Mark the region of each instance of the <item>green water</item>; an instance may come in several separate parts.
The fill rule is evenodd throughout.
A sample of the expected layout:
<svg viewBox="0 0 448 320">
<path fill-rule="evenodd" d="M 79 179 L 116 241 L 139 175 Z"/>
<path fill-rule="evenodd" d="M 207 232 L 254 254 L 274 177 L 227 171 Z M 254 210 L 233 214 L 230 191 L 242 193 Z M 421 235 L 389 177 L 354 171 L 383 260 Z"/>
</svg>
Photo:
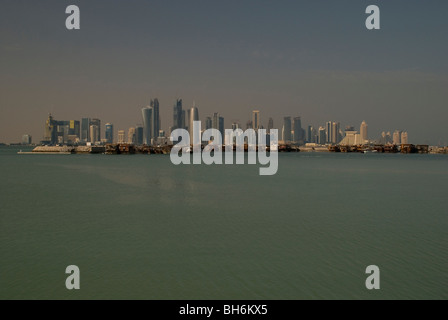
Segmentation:
<svg viewBox="0 0 448 320">
<path fill-rule="evenodd" d="M 258 176 L 258 165 L 173 166 L 168 156 L 158 155 L 111 156 L 103 155 L 17 155 L 17 148 L 0 147 L 0 299 L 336 299 L 448 299 L 448 155 L 338 154 L 279 154 L 279 172 L 274 176 Z M 381 269 L 381 290 L 368 291 L 365 286 L 365 268 L 373 263 Z M 65 287 L 65 268 L 73 263 L 81 269 L 81 289 L 69 291 Z"/>
</svg>

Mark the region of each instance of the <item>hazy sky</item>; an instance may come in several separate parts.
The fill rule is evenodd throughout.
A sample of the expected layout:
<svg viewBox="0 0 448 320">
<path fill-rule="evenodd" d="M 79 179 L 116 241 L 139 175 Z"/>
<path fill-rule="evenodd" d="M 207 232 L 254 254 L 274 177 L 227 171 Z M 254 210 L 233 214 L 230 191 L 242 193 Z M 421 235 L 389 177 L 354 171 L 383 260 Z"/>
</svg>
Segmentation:
<svg viewBox="0 0 448 320">
<path fill-rule="evenodd" d="M 448 143 L 448 18 L 448 0 L 418 1 L 407 0 L 381 1 L 344 0 L 318 1 L 211 0 L 129 1 L 96 0 L 82 1 L 37 1 L 1 0 L 0 8 L 0 142 L 20 141 L 22 133 L 30 133 L 36 142 L 42 139 L 45 119 L 50 111 L 57 120 L 79 119 L 83 117 L 99 117 L 103 123 L 112 122 L 117 129 L 127 129 L 141 122 L 141 108 L 149 104 L 150 98 L 159 97 L 161 108 L 162 128 L 166 130 L 172 123 L 172 107 L 177 96 L 184 100 L 184 109 L 196 101 L 201 119 L 218 111 L 225 117 L 226 128 L 238 120 L 244 127 L 253 109 L 260 109 L 262 122 L 266 127 L 268 117 L 274 117 L 274 127 L 280 127 L 283 115 L 301 116 L 303 127 L 309 124 L 319 126 L 330 120 L 357 127 L 364 120 L 369 124 L 369 137 L 377 138 L 382 131 L 407 130 L 412 143 Z M 368 4 L 377 4 L 381 10 L 381 31 L 368 31 L 365 27 L 365 10 Z M 70 31 L 65 28 L 65 8 L 71 4 L 79 5 L 81 12 L 81 30 Z"/>
</svg>

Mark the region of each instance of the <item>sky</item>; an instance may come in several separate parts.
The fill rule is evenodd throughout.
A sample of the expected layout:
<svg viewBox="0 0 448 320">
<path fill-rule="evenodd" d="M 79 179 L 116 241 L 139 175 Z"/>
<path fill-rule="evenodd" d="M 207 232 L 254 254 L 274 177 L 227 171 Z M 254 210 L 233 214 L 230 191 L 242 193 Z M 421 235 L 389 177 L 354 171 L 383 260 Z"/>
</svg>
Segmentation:
<svg viewBox="0 0 448 320">
<path fill-rule="evenodd" d="M 260 110 L 262 124 L 267 127 L 268 117 L 274 118 L 274 127 L 280 128 L 284 116 L 302 116 L 302 126 L 323 126 L 326 121 L 339 121 L 342 128 L 349 124 L 358 129 L 363 119 L 369 124 L 369 138 L 378 138 L 382 131 L 406 130 L 411 143 L 448 144 L 448 18 L 448 1 L 399 0 L 385 1 L 341 0 L 337 1 L 195 0 L 146 1 L 140 0 L 39 1 L 1 0 L 0 8 L 0 143 L 19 142 L 23 134 L 31 134 L 35 143 L 43 138 L 45 121 L 50 111 L 57 120 L 79 120 L 83 117 L 100 118 L 103 123 L 113 123 L 116 131 L 142 123 L 141 108 L 148 105 L 151 98 L 159 98 L 162 129 L 167 130 L 172 124 L 172 109 L 176 98 L 183 98 L 184 109 L 196 104 L 201 120 L 217 111 L 225 118 L 225 127 L 230 128 L 232 122 L 238 122 L 244 127 L 253 110 Z M 365 28 L 366 7 L 372 4 L 378 5 L 381 13 L 381 29 L 369 31 Z M 72 4 L 79 6 L 81 14 L 81 30 L 66 30 L 66 7 Z"/>
</svg>

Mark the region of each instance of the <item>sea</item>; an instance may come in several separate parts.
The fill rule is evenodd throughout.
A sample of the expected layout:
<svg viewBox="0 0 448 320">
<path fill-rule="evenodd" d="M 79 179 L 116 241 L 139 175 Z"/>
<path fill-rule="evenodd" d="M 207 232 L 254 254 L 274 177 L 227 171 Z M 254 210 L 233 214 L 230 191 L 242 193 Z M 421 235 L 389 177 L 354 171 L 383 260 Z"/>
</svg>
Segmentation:
<svg viewBox="0 0 448 320">
<path fill-rule="evenodd" d="M 173 165 L 167 155 L 17 155 L 18 150 L 29 151 L 26 147 L 0 146 L 0 299 L 185 299 L 288 300 L 333 299 L 448 299 L 448 155 L 425 154 L 280 153 L 277 175 L 259 176 L 259 165 Z M 76 265 L 80 271 L 80 290 L 66 289 L 66 267 Z M 368 290 L 366 268 L 372 265 L 379 267 L 379 289 Z"/>
</svg>

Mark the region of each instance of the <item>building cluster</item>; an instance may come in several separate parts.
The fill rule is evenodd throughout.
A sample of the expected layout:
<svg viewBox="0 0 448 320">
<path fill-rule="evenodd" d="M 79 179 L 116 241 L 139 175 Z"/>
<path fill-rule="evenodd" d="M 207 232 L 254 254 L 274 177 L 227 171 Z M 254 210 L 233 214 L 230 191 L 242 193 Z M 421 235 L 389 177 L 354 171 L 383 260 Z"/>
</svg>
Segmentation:
<svg viewBox="0 0 448 320">
<path fill-rule="evenodd" d="M 200 121 L 198 108 L 194 102 L 192 107 L 184 109 L 182 99 L 176 99 L 173 108 L 173 115 L 172 124 L 168 130 L 168 136 L 161 128 L 161 124 L 159 100 L 155 98 L 150 100 L 150 105 L 142 108 L 142 123 L 126 130 L 118 130 L 118 134 L 115 139 L 113 124 L 105 123 L 105 136 L 102 136 L 101 120 L 96 118 L 82 118 L 81 121 L 75 120 L 61 121 L 55 120 L 51 114 L 46 121 L 44 138 L 41 144 L 52 145 L 60 144 L 69 145 L 93 145 L 117 143 L 122 144 L 157 146 L 168 144 L 171 132 L 176 129 L 185 129 L 193 136 L 193 121 Z M 376 143 L 385 145 L 392 144 L 398 145 L 403 144 L 408 144 L 408 132 L 396 130 L 392 136 L 390 132 L 383 132 L 378 141 L 369 140 L 367 123 L 363 120 L 358 133 L 353 126 L 346 126 L 344 131 L 338 121 L 327 121 L 324 126 L 316 127 L 309 125 L 306 131 L 302 126 L 302 120 L 300 116 L 285 116 L 278 132 L 280 144 L 301 146 L 307 143 L 319 145 L 342 145 L 349 146 Z M 225 133 L 224 117 L 216 112 L 211 115 L 205 117 L 205 126 L 201 126 L 202 130 L 217 129 L 223 137 Z M 253 110 L 251 119 L 247 121 L 245 129 L 253 129 L 257 131 L 264 128 L 259 110 Z M 267 134 L 274 128 L 273 118 L 268 118 L 267 125 Z M 243 129 L 239 122 L 234 122 L 230 125 L 232 130 Z M 28 135 L 23 135 L 22 144 L 30 144 L 32 138 Z"/>
</svg>

